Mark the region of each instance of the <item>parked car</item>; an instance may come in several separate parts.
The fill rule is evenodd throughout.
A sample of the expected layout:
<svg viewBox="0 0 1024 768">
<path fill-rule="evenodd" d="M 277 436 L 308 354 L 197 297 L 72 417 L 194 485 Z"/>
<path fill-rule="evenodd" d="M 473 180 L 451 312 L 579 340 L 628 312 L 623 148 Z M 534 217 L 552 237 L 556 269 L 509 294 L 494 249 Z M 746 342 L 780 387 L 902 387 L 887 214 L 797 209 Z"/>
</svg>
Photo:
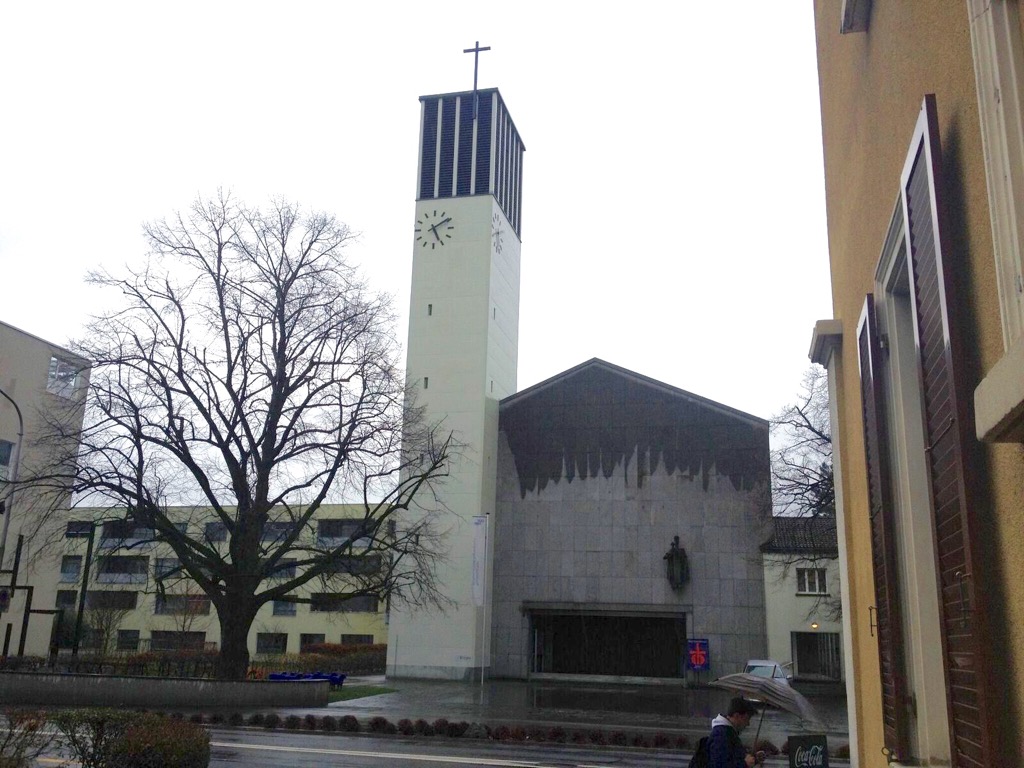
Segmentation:
<svg viewBox="0 0 1024 768">
<path fill-rule="evenodd" d="M 786 685 L 790 685 L 791 674 L 787 673 L 785 667 L 790 665 L 784 665 L 772 660 L 754 659 L 748 660 L 743 671 L 748 674 L 774 679 L 777 682 Z"/>
</svg>

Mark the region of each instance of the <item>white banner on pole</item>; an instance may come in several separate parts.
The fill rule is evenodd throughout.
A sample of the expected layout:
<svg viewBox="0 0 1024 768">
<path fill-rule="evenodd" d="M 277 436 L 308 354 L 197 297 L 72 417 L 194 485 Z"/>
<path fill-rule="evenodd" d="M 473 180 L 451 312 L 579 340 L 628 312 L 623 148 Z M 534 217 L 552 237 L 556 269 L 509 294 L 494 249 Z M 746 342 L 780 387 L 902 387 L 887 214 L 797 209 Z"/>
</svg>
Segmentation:
<svg viewBox="0 0 1024 768">
<path fill-rule="evenodd" d="M 487 516 L 474 516 L 473 521 L 472 579 L 472 594 L 473 604 L 477 607 L 484 606 L 485 577 L 487 538 Z"/>
</svg>

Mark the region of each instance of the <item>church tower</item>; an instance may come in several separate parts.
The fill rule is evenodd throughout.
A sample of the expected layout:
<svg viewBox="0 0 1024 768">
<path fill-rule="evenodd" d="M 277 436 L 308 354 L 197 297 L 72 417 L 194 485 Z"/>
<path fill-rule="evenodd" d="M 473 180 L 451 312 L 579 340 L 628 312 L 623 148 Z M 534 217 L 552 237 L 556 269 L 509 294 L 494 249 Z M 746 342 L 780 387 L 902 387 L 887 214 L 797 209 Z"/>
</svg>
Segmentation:
<svg viewBox="0 0 1024 768">
<path fill-rule="evenodd" d="M 460 447 L 441 490 L 445 507 L 440 526 L 447 531 L 448 558 L 436 574 L 442 591 L 455 605 L 442 614 L 435 609 L 412 609 L 395 605 L 390 616 L 387 671 L 390 676 L 466 680 L 477 679 L 489 665 L 492 543 L 487 532 L 494 532 L 499 401 L 517 390 L 522 166 L 524 147 L 498 89 L 476 90 L 421 97 L 417 196 L 412 234 L 413 262 L 406 373 L 430 422 L 440 422 L 444 433 L 451 431 Z"/>
</svg>

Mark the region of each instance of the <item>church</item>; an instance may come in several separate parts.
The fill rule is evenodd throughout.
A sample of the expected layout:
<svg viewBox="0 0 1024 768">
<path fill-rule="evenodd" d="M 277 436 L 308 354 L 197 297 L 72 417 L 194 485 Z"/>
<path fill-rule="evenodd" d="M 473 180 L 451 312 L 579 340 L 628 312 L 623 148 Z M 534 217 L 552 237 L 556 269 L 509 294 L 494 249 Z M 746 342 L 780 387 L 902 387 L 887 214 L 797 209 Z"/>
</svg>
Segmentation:
<svg viewBox="0 0 1024 768">
<path fill-rule="evenodd" d="M 443 423 L 463 447 L 442 490 L 449 555 L 436 576 L 454 605 L 443 613 L 393 605 L 389 616 L 387 673 L 392 677 L 479 680 L 484 677 L 602 676 L 707 680 L 742 669 L 746 660 L 766 654 L 765 592 L 761 553 L 761 511 L 769 493 L 769 450 L 767 421 L 595 358 L 520 392 L 517 376 L 524 144 L 498 89 L 421 96 L 417 191 L 411 241 L 413 257 L 406 375 L 430 421 Z"/>
</svg>

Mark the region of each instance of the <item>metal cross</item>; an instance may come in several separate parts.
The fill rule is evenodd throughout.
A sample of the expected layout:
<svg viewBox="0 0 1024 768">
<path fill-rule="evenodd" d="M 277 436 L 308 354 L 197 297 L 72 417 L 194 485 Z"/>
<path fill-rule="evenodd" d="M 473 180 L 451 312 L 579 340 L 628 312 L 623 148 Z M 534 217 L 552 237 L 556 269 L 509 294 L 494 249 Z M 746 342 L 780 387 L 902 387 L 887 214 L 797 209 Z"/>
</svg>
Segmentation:
<svg viewBox="0 0 1024 768">
<path fill-rule="evenodd" d="M 489 46 L 484 47 L 480 47 L 479 41 L 475 41 L 475 48 L 464 49 L 464 53 L 474 53 L 474 82 L 473 86 L 474 104 L 474 121 L 478 116 L 478 96 L 477 91 L 479 52 L 492 50 Z"/>
</svg>

